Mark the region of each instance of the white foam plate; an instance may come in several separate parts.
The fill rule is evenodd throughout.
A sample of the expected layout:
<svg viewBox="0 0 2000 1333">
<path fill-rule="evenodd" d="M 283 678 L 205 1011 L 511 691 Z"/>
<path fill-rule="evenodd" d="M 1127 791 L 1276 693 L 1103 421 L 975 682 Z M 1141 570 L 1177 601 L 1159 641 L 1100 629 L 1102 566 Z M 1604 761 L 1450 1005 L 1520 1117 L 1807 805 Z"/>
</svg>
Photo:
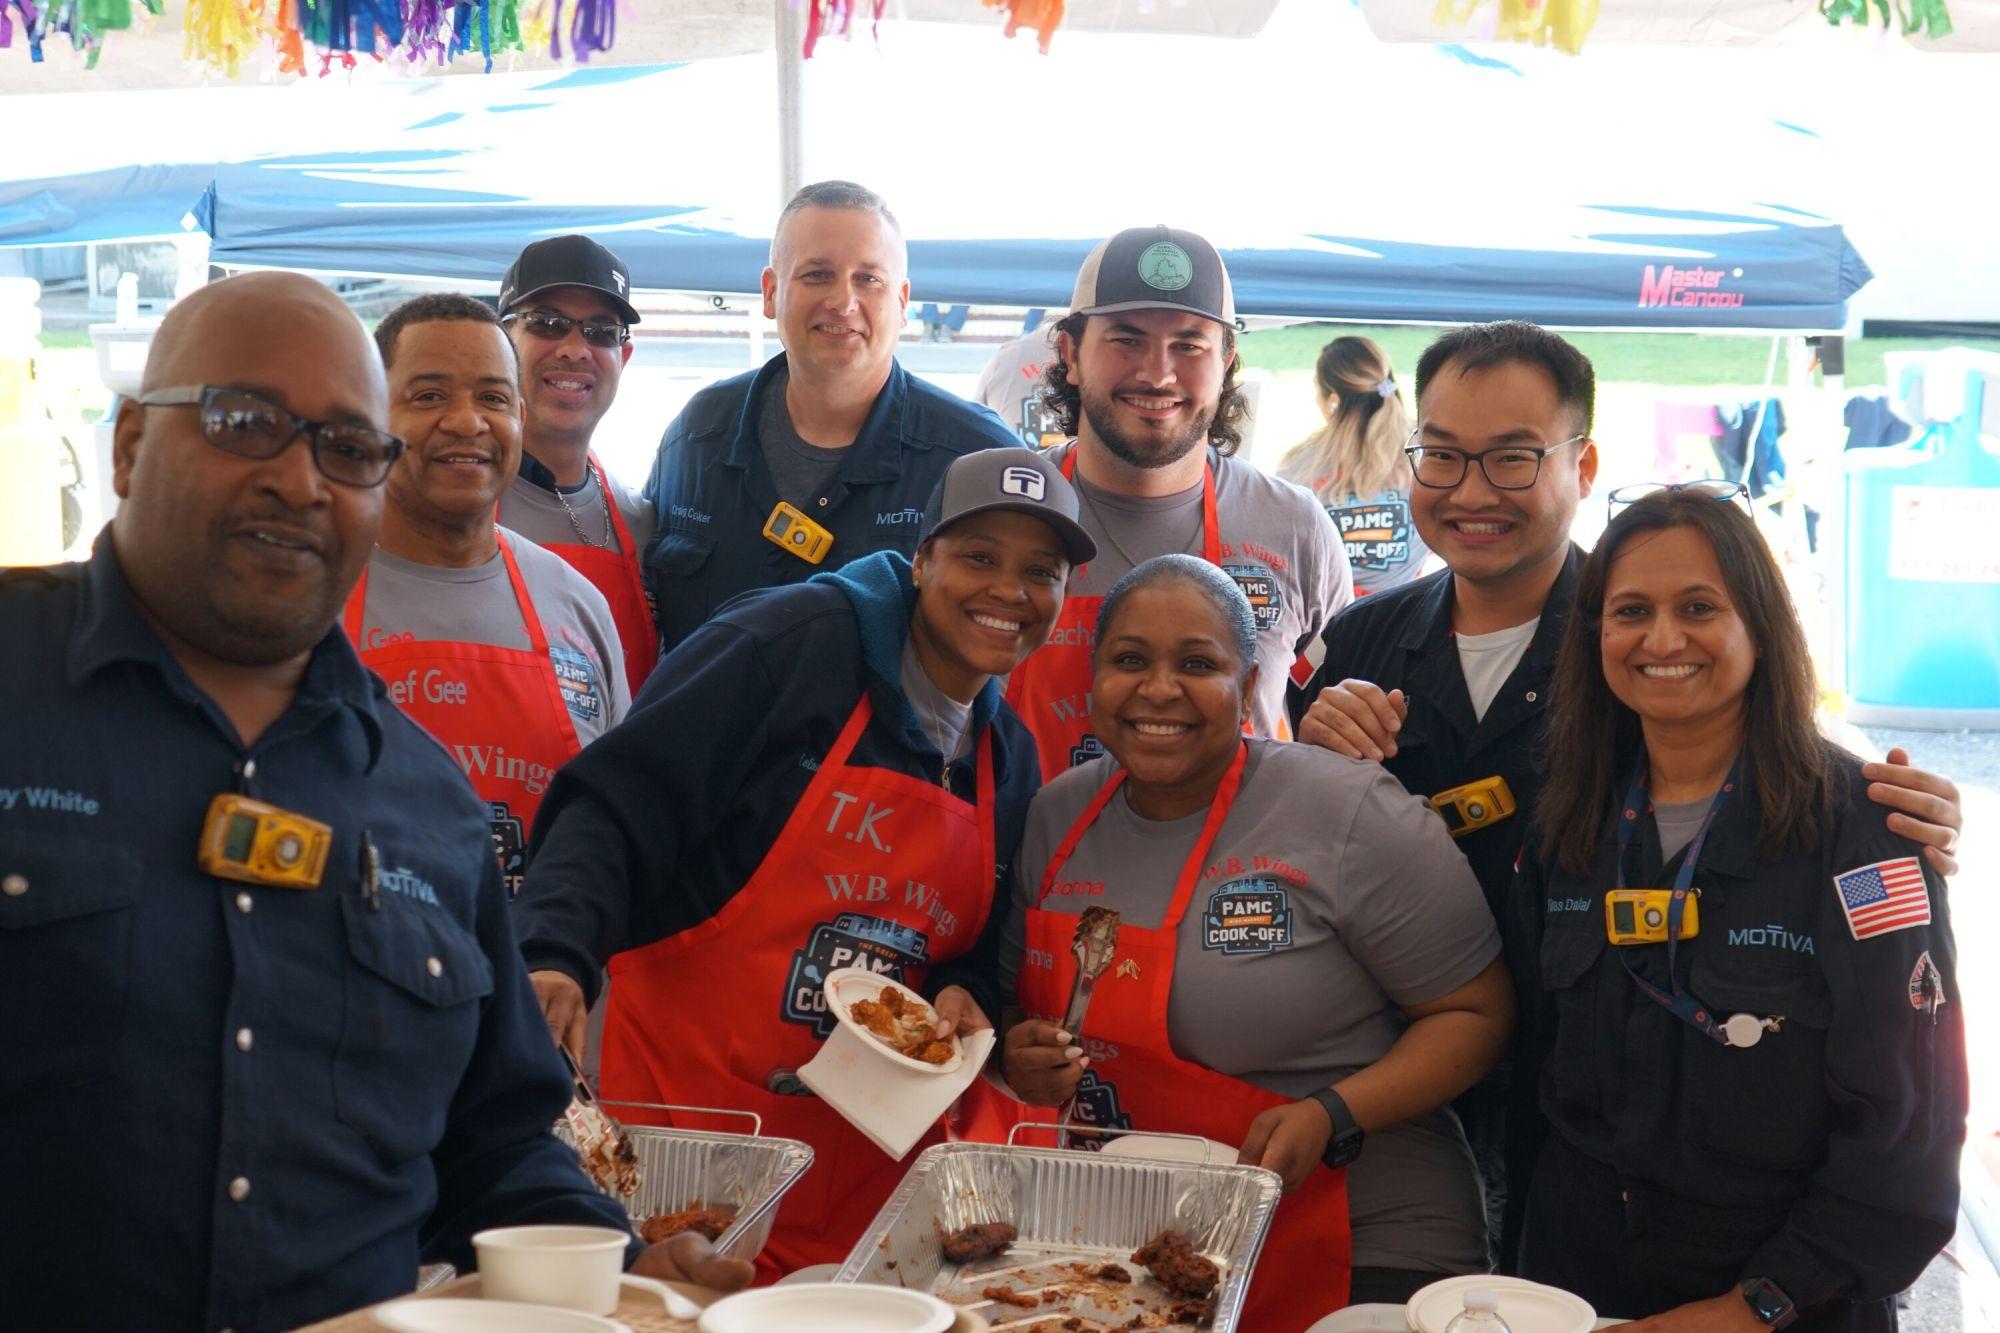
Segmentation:
<svg viewBox="0 0 2000 1333">
<path fill-rule="evenodd" d="M 1126 1134 L 1107 1138 L 1100 1150 L 1104 1155 L 1203 1164 L 1236 1165 L 1239 1149 L 1216 1140 L 1166 1135 Z"/>
<path fill-rule="evenodd" d="M 1326 1316 L 1310 1326 L 1304 1333 L 1407 1333 L 1408 1327 L 1403 1307 L 1385 1304 L 1363 1304 L 1349 1307 Z"/>
<path fill-rule="evenodd" d="M 727 1297 L 705 1311 L 698 1325 L 702 1333 L 945 1333 L 955 1322 L 956 1310 L 938 1298 L 911 1290 L 873 1286 L 824 1283 L 762 1288 Z"/>
<path fill-rule="evenodd" d="M 626 1325 L 596 1315 L 559 1308 L 509 1302 L 472 1299 L 437 1298 L 398 1300 L 374 1309 L 370 1315 L 377 1323 L 397 1333 L 632 1333 Z"/>
<path fill-rule="evenodd" d="M 1403 1311 L 1409 1328 L 1419 1333 L 1442 1333 L 1449 1321 L 1463 1310 L 1465 1292 L 1484 1288 L 1499 1297 L 1499 1315 L 1513 1333 L 1590 1333 L 1597 1325 L 1596 1315 L 1590 1304 L 1569 1292 L 1517 1278 L 1497 1275 L 1470 1275 L 1447 1278 L 1417 1291 Z"/>
<path fill-rule="evenodd" d="M 954 1055 L 943 1065 L 928 1064 L 897 1053 L 881 1043 L 866 1027 L 852 1018 L 848 1007 L 860 1001 L 874 999 L 888 986 L 893 985 L 924 1007 L 935 1022 L 935 1010 L 913 989 L 891 978 L 864 968 L 842 968 L 829 973 L 824 984 L 824 994 L 827 1002 L 840 1024 L 862 1040 L 871 1050 L 886 1060 L 915 1071 L 931 1074 L 948 1074 L 957 1072 L 964 1064 L 963 1044 L 956 1035 L 953 1039 Z"/>
</svg>

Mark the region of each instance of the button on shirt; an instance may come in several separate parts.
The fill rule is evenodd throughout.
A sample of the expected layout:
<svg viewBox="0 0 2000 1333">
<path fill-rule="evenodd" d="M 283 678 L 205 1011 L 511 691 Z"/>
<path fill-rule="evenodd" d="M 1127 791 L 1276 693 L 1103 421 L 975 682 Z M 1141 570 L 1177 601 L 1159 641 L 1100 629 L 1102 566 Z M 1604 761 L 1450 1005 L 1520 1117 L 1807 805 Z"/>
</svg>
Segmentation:
<svg viewBox="0 0 2000 1333">
<path fill-rule="evenodd" d="M 470 1264 L 470 1231 L 515 1222 L 560 1220 L 623 1227 L 622 1209 L 593 1191 L 550 1130 L 568 1088 L 520 963 L 481 809 L 448 759 L 386 700 L 336 627 L 316 647 L 292 705 L 249 749 L 142 620 L 105 534 L 88 563 L 0 574 L 0 696 L 14 702 L 0 717 L 0 1060 L 0 1322 L 19 1327 L 290 1328 L 410 1290 L 420 1258 Z M 211 797 L 232 790 L 331 825 L 333 842 L 320 887 L 307 891 L 238 883 L 202 873 L 195 852 Z M 380 854 L 376 897 L 364 896 L 359 865 L 364 828 Z"/>
</svg>

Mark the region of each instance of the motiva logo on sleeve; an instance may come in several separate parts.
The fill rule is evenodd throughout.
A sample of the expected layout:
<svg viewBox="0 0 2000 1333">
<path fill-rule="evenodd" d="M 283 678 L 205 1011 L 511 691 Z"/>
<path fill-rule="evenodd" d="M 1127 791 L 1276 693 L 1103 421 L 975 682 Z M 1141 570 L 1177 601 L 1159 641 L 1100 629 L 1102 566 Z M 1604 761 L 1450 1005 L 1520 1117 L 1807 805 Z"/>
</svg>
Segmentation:
<svg viewBox="0 0 2000 1333">
<path fill-rule="evenodd" d="M 1744 305 L 1743 292 L 1725 289 L 1724 283 L 1743 278 L 1743 269 L 1737 268 L 1727 271 L 1699 266 L 1688 268 L 1670 265 L 1646 265 L 1641 279 L 1637 304 L 1639 308 L 1736 308 Z"/>
</svg>

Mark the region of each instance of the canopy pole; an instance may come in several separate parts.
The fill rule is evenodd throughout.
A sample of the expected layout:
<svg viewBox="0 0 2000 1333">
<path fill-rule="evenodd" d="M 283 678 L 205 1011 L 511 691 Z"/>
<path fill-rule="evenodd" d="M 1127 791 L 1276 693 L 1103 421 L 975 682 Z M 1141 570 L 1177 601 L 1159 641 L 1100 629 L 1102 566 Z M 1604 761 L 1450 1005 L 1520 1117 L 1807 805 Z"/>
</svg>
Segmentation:
<svg viewBox="0 0 2000 1333">
<path fill-rule="evenodd" d="M 803 186 L 803 31 L 800 0 L 773 0 L 777 72 L 780 208 Z"/>
</svg>

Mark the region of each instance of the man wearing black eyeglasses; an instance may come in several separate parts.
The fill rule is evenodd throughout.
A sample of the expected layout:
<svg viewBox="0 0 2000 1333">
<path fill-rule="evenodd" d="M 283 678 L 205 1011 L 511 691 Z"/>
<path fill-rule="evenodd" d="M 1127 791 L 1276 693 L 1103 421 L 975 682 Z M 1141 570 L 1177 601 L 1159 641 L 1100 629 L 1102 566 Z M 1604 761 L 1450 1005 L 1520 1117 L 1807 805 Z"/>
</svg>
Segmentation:
<svg viewBox="0 0 2000 1333">
<path fill-rule="evenodd" d="M 112 483 L 123 504 L 85 563 L 0 572 L 0 1072 L 0 1322 L 11 1328 L 292 1328 L 409 1291 L 420 1259 L 470 1264 L 473 1231 L 514 1222 L 567 1222 L 626 1229 L 624 1208 L 594 1191 L 550 1128 L 570 1089 L 528 989 L 481 809 L 450 760 L 389 702 L 334 621 L 374 544 L 400 440 L 388 433 L 385 375 L 365 329 L 322 283 L 268 272 L 213 284 L 176 305 L 154 336 L 140 393 L 119 408 Z M 699 1247 L 641 1257 L 646 1272 L 742 1284 L 750 1269 Z"/>
<path fill-rule="evenodd" d="M 658 633 L 639 560 L 655 529 L 652 510 L 611 476 L 591 447 L 595 431 L 614 403 L 624 366 L 632 359 L 631 328 L 640 318 L 630 299 L 630 272 L 616 254 L 587 236 L 573 234 L 539 240 L 525 247 L 505 274 L 498 301 L 503 321 L 519 359 L 524 416 L 520 474 L 500 498 L 499 523 L 564 559 L 604 595 L 620 633 L 629 692 L 636 695 L 658 658 Z"/>
<path fill-rule="evenodd" d="M 1415 482 L 1410 498 L 1414 523 L 1448 568 L 1394 590 L 1364 598 L 1335 619 L 1323 636 L 1326 658 L 1304 691 L 1291 700 L 1299 739 L 1382 765 L 1412 793 L 1430 799 L 1465 853 L 1497 917 L 1506 921 L 1508 891 L 1539 798 L 1547 693 L 1581 555 L 1568 536 L 1579 505 L 1590 493 L 1597 471 L 1594 369 L 1568 341 L 1531 323 L 1511 321 L 1456 329 L 1435 340 L 1419 360 L 1416 375 L 1419 423 L 1406 449 Z M 1907 755 L 1894 751 L 1868 772 L 1892 830 L 1926 844 L 1937 865 L 1949 873 L 1961 816 L 1955 784 L 1907 766 Z M 1488 1189 L 1488 1216 L 1496 1241 L 1505 1186 L 1501 1166 L 1505 1065 L 1457 1103 Z"/>
</svg>

